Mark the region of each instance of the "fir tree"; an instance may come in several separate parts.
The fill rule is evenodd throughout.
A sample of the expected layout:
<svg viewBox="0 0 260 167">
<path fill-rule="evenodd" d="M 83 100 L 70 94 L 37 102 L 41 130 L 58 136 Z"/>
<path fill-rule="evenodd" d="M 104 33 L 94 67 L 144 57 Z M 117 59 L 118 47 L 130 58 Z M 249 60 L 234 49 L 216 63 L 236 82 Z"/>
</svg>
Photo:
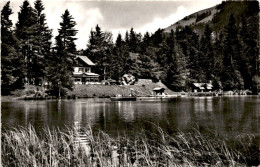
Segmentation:
<svg viewBox="0 0 260 167">
<path fill-rule="evenodd" d="M 199 63 L 198 67 L 197 67 L 200 74 L 200 82 L 207 82 L 213 79 L 213 70 L 214 58 L 212 42 L 211 38 L 211 34 L 212 30 L 210 28 L 208 24 L 205 27 L 204 33 L 200 41 L 199 58 Z"/>
<path fill-rule="evenodd" d="M 238 28 L 236 25 L 236 21 L 233 15 L 231 13 L 228 24 L 225 28 L 225 33 L 223 49 L 223 56 L 224 54 L 223 61 L 223 70 L 221 80 L 223 85 L 223 89 L 226 90 L 239 89 L 243 89 L 244 85 L 243 79 L 239 70 L 239 66 L 238 62 L 242 60 L 240 58 L 241 52 L 241 46 L 238 37 Z"/>
<path fill-rule="evenodd" d="M 75 29 L 76 23 L 74 20 L 74 19 L 67 9 L 66 9 L 64 13 L 61 17 L 62 18 L 62 22 L 60 24 L 60 29 L 58 29 L 59 35 L 59 37 L 62 42 L 63 47 L 65 48 L 66 52 L 72 54 L 76 54 L 76 46 L 74 41 L 76 40 L 75 36 L 78 30 Z"/>
<path fill-rule="evenodd" d="M 126 45 L 128 45 L 129 48 L 129 42 L 130 38 L 129 40 L 129 34 L 127 30 L 125 34 L 125 39 Z"/>
<path fill-rule="evenodd" d="M 259 17 L 259 3 L 255 1 L 251 2 L 244 2 L 249 5 L 247 11 L 243 14 L 241 19 L 242 21 L 240 31 L 240 38 L 242 49 L 241 59 L 240 64 L 239 62 L 241 74 L 243 77 L 245 85 L 245 89 L 251 89 L 255 95 L 256 93 L 257 95 L 257 86 L 254 84 L 256 83 L 253 79 L 260 75 L 259 74 L 259 39 L 259 23 L 258 25 Z"/>
<path fill-rule="evenodd" d="M 222 84 L 220 80 L 222 74 L 223 68 L 223 36 L 221 32 L 219 36 L 213 45 L 214 58 L 213 73 L 213 85 L 215 89 L 223 89 Z"/>
<path fill-rule="evenodd" d="M 109 62 L 111 61 L 111 57 L 113 49 L 112 34 L 108 32 L 102 32 L 101 28 L 97 25 L 95 29 L 95 31 L 91 31 L 89 42 L 87 46 L 88 47 L 86 52 L 89 57 L 96 65 L 93 71 L 101 75 L 102 78 L 106 78 L 107 73 L 108 74 L 110 78 L 111 73 Z"/>
<path fill-rule="evenodd" d="M 19 47 L 19 42 L 12 30 L 12 22 L 9 18 L 12 13 L 13 13 L 10 7 L 10 1 L 8 1 L 3 8 L 1 12 L 1 41 L 1 82 L 2 88 L 7 87 L 13 87 L 14 82 L 15 83 L 19 84 L 16 86 L 20 86 L 21 82 L 17 82 L 23 80 L 24 74 L 23 61 L 22 57 L 19 52 L 20 48 Z"/>
<path fill-rule="evenodd" d="M 188 78 L 187 61 L 185 56 L 182 51 L 182 50 L 178 44 L 176 43 L 174 31 L 172 30 L 168 38 L 166 38 L 167 43 L 164 43 L 165 47 L 165 58 L 164 67 L 166 67 L 164 73 L 163 78 L 163 82 L 171 89 L 176 91 L 185 90 L 188 83 Z"/>
<path fill-rule="evenodd" d="M 153 79 L 153 80 L 158 79 L 156 76 L 155 72 L 157 71 L 155 71 L 157 68 L 157 64 L 154 62 L 149 54 L 149 53 L 144 52 L 146 53 L 144 53 L 139 55 L 136 64 L 137 62 L 136 66 L 137 65 L 136 73 L 138 77 L 138 78 Z"/>
<path fill-rule="evenodd" d="M 131 28 L 129 36 L 129 48 L 131 52 L 136 53 L 137 52 L 137 48 L 138 42 L 137 44 L 138 38 L 137 40 L 137 35 L 134 31 L 133 28 Z"/>
<path fill-rule="evenodd" d="M 163 41 L 163 32 L 164 30 L 159 28 L 152 36 L 152 43 L 154 47 L 158 47 Z"/>
<path fill-rule="evenodd" d="M 73 83 L 73 63 L 74 53 L 76 53 L 76 49 L 74 41 L 76 40 L 75 36 L 77 32 L 76 28 L 75 30 L 76 23 L 73 19 L 68 10 L 65 10 L 64 14 L 61 16 L 62 20 L 60 24 L 60 29 L 58 29 L 59 34 L 55 38 L 55 47 L 50 59 L 51 59 L 51 62 L 49 67 L 48 68 L 48 80 L 51 84 L 51 92 L 55 95 L 59 96 L 61 95 L 65 95 L 67 92 L 67 90 L 72 89 Z"/>
<path fill-rule="evenodd" d="M 146 32 L 144 35 L 143 39 L 142 40 L 142 46 L 141 50 L 145 50 L 145 48 L 148 48 L 146 47 L 151 46 L 150 40 L 150 36 L 149 32 Z"/>
<path fill-rule="evenodd" d="M 114 49 L 113 50 L 113 55 L 112 57 L 110 67 L 111 65 L 111 78 L 118 80 L 119 80 L 120 77 L 123 76 L 123 67 L 124 67 L 123 63 L 124 63 L 123 57 L 123 53 L 124 49 L 123 51 L 124 41 L 123 42 L 122 37 L 120 33 L 119 33 L 116 40 Z"/>
<path fill-rule="evenodd" d="M 115 47 L 119 48 L 122 47 L 123 44 L 122 35 L 119 33 L 116 40 L 115 45 Z"/>
<path fill-rule="evenodd" d="M 39 47 L 39 54 L 43 56 L 39 57 L 42 58 L 41 66 L 43 66 L 42 68 L 44 72 L 44 75 L 46 75 L 46 71 L 45 66 L 46 68 L 49 63 L 49 59 L 51 44 L 52 32 L 53 31 L 49 29 L 46 23 L 46 17 L 44 13 L 43 14 L 44 8 L 44 7 L 41 0 L 36 0 L 35 3 L 34 3 L 37 15 L 37 22 L 39 27 L 37 35 Z M 39 65 L 38 68 L 40 68 Z"/>
<path fill-rule="evenodd" d="M 21 52 L 24 58 L 25 74 L 25 83 L 30 84 L 37 84 L 37 83 L 41 77 L 42 78 L 44 74 L 42 72 L 42 68 L 38 68 L 39 63 L 41 60 L 38 61 L 37 57 L 41 57 L 40 53 L 39 55 L 39 51 L 40 45 L 39 47 L 37 36 L 39 27 L 37 23 L 37 16 L 36 11 L 32 8 L 27 0 L 25 0 L 20 8 L 21 8 L 20 12 L 18 14 L 18 21 L 16 24 L 16 35 L 17 37 L 20 41 L 21 48 Z"/>
<path fill-rule="evenodd" d="M 201 74 L 201 70 L 198 69 L 200 68 L 199 65 L 200 61 L 199 56 L 199 50 L 200 46 L 199 43 L 199 38 L 197 34 L 193 31 L 192 32 L 191 28 L 186 26 L 183 30 L 177 30 L 176 33 L 176 41 L 181 48 L 187 62 L 187 67 L 189 70 L 190 74 L 189 76 L 190 82 L 197 82 L 201 80 L 203 75 Z"/>
</svg>

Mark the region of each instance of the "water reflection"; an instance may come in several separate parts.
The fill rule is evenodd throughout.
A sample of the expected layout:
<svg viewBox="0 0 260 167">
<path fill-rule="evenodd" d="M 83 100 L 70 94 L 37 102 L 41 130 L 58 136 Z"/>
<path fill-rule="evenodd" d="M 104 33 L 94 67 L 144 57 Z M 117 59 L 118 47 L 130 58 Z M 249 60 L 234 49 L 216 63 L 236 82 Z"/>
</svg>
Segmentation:
<svg viewBox="0 0 260 167">
<path fill-rule="evenodd" d="M 45 126 L 53 127 L 66 128 L 66 126 L 75 126 L 79 129 L 91 126 L 95 132 L 100 129 L 115 135 L 119 132 L 126 131 L 133 132 L 143 130 L 152 131 L 156 129 L 155 125 L 158 125 L 170 133 L 174 133 L 179 130 L 186 131 L 196 127 L 203 131 L 203 129 L 210 129 L 218 135 L 245 133 L 258 133 L 260 110 L 259 112 L 260 104 L 259 97 L 211 97 L 209 98 L 183 98 L 171 101 L 141 101 L 119 102 L 112 102 L 108 99 L 91 99 L 69 100 L 29 101 L 20 101 L 2 102 L 2 121 L 3 127 L 19 126 L 27 126 L 29 123 L 36 127 L 36 131 L 41 131 Z"/>
<path fill-rule="evenodd" d="M 127 103 L 123 104 L 125 102 L 119 101 L 117 102 L 115 102 L 115 108 L 116 106 L 115 110 L 118 110 L 118 113 L 125 122 L 133 122 L 134 120 L 134 116 L 135 118 L 134 113 L 135 113 L 134 108 L 131 101 Z"/>
</svg>

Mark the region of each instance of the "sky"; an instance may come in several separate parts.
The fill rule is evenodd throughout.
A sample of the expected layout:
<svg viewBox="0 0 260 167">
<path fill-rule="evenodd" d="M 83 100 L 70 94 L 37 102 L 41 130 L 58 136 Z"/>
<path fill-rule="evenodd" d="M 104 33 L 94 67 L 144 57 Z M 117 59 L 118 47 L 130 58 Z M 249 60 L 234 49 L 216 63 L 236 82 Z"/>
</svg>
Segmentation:
<svg viewBox="0 0 260 167">
<path fill-rule="evenodd" d="M 116 39 L 119 32 L 124 36 L 126 30 L 130 31 L 133 27 L 135 32 L 144 34 L 145 32 L 154 33 L 159 28 L 165 28 L 176 22 L 184 17 L 193 13 L 216 5 L 221 3 L 221 0 L 178 0 L 180 1 L 172 0 L 155 0 L 151 1 L 143 0 L 132 1 L 128 0 L 115 0 L 113 1 L 101 0 L 42 0 L 45 8 L 44 12 L 46 16 L 47 25 L 53 30 L 53 36 L 56 36 L 60 27 L 61 16 L 67 8 L 77 24 L 75 27 L 78 30 L 76 43 L 77 49 L 86 49 L 91 29 L 94 30 L 97 24 L 100 26 L 102 31 L 107 31 L 112 32 L 114 41 Z M 23 0 L 11 0 L 10 5 L 14 13 L 10 17 L 14 24 L 14 26 L 18 19 L 18 13 L 23 2 Z M 7 1 L 5 0 L 0 2 L 1 11 Z M 31 6 L 34 6 L 34 0 L 29 0 Z"/>
</svg>

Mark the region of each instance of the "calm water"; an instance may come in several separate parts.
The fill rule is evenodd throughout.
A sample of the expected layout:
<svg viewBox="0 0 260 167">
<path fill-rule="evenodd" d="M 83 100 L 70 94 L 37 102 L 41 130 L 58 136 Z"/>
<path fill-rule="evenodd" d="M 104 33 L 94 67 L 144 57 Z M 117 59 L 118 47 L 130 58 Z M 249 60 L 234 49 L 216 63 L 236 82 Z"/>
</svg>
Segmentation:
<svg viewBox="0 0 260 167">
<path fill-rule="evenodd" d="M 118 102 L 111 102 L 110 99 L 91 99 L 63 100 L 59 101 L 55 100 L 39 101 L 16 101 L 2 102 L 2 126 L 6 128 L 16 126 L 25 126 L 29 124 L 33 124 L 38 132 L 47 126 L 51 127 L 58 127 L 62 129 L 68 126 L 78 125 L 84 128 L 90 125 L 95 131 L 100 129 L 110 134 L 115 135 L 121 132 L 125 132 L 130 133 L 142 130 L 155 131 L 155 125 L 159 125 L 165 130 L 170 133 L 174 133 L 180 130 L 185 131 L 189 131 L 195 127 L 199 129 L 203 132 L 204 129 L 210 129 L 215 133 L 224 135 L 252 133 L 253 134 L 259 134 L 260 106 L 260 97 L 253 96 L 251 97 L 233 97 L 185 98 L 160 101 L 140 101 Z"/>
</svg>

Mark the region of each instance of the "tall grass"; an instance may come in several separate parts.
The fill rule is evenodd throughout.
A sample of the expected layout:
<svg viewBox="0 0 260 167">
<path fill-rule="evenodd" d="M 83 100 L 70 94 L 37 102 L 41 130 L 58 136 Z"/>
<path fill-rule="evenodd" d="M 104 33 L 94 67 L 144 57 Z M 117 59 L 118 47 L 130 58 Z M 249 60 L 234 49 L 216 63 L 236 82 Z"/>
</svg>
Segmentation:
<svg viewBox="0 0 260 167">
<path fill-rule="evenodd" d="M 259 138 L 252 136 L 239 137 L 233 140 L 228 141 L 224 139 L 208 137 L 203 135 L 197 130 L 187 133 L 180 132 L 175 135 L 170 135 L 166 133 L 158 126 L 158 133 L 149 133 L 142 131 L 134 136 L 118 135 L 118 137 L 112 137 L 101 131 L 97 133 L 93 134 L 91 128 L 86 128 L 80 132 L 74 128 L 67 128 L 65 132 L 58 129 L 50 131 L 47 127 L 42 134 L 37 134 L 32 126 L 24 128 L 22 127 L 2 130 L 2 166 L 17 166 L 22 167 L 35 166 L 39 167 L 58 166 L 131 166 L 236 166 L 259 165 Z"/>
</svg>

